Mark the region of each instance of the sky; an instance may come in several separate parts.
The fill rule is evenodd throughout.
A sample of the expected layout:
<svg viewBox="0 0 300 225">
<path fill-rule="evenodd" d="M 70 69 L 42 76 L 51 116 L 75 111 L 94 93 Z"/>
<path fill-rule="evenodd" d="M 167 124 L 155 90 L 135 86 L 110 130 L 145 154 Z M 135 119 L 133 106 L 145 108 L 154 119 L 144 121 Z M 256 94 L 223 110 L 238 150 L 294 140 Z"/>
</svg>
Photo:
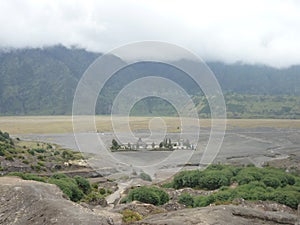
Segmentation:
<svg viewBox="0 0 300 225">
<path fill-rule="evenodd" d="M 250 0 L 246 1 L 240 0 L 211 0 L 199 1 L 183 0 L 179 1 L 173 0 L 90 0 L 0 0 L 0 48 L 9 48 L 40 47 L 61 44 L 67 46 L 77 46 L 91 51 L 106 52 L 123 45 L 134 42 L 149 40 L 162 41 L 181 46 L 195 53 L 206 61 L 222 61 L 226 63 L 242 62 L 252 64 L 258 63 L 276 67 L 286 67 L 300 63 L 300 1 L 294 0 Z"/>
</svg>

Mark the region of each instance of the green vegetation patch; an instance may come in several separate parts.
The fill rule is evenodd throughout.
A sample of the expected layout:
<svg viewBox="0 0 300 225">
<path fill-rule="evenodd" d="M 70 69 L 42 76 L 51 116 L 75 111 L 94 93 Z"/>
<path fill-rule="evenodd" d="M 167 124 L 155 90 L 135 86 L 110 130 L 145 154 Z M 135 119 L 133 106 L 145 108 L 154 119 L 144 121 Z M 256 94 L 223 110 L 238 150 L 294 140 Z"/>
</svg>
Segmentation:
<svg viewBox="0 0 300 225">
<path fill-rule="evenodd" d="M 124 210 L 122 213 L 123 216 L 122 219 L 124 223 L 129 224 L 133 222 L 135 222 L 141 220 L 142 220 L 142 216 L 137 212 L 135 212 L 131 210 Z"/>
<path fill-rule="evenodd" d="M 127 197 L 127 201 L 130 202 L 135 200 L 138 201 L 155 205 L 162 205 L 169 201 L 169 195 L 164 190 L 157 187 L 151 186 L 153 187 L 142 186 L 144 187 L 140 187 L 130 190 L 129 193 Z"/>
<path fill-rule="evenodd" d="M 247 200 L 269 200 L 284 204 L 292 208 L 296 209 L 300 201 L 300 176 L 289 174 L 282 170 L 274 168 L 239 167 L 237 167 L 226 165 L 212 165 L 202 171 L 198 170 L 190 171 L 184 171 L 175 176 L 172 183 L 167 185 L 178 189 L 179 188 L 189 187 L 191 188 L 212 190 L 219 189 L 216 193 L 211 194 L 207 196 L 199 196 L 193 197 L 188 194 L 182 194 L 179 198 L 179 203 L 189 206 L 198 207 L 206 206 L 213 203 L 218 204 L 231 202 L 235 199 L 240 198 Z M 235 188 L 229 186 L 234 183 L 238 184 Z"/>
<path fill-rule="evenodd" d="M 80 176 L 76 176 L 73 178 L 70 177 L 65 174 L 54 174 L 53 176 L 49 177 L 43 177 L 36 175 L 28 173 L 16 172 L 12 172 L 14 173 L 9 173 L 8 176 L 17 176 L 25 180 L 33 180 L 57 185 L 68 198 L 73 201 L 77 202 L 83 199 L 89 194 L 90 194 L 92 189 L 90 184 L 88 180 Z"/>
</svg>

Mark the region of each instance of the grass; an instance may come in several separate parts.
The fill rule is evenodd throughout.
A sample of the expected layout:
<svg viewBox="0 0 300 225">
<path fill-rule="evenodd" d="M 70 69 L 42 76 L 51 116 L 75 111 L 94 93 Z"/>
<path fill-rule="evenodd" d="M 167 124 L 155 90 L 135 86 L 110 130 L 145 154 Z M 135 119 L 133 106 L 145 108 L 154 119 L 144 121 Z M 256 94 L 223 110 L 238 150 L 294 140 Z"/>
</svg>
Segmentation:
<svg viewBox="0 0 300 225">
<path fill-rule="evenodd" d="M 6 131 L 12 134 L 28 134 L 33 133 L 37 134 L 56 133 L 69 133 L 73 132 L 72 120 L 72 116 L 26 116 L 15 117 L 0 117 L 0 129 Z M 236 127 L 245 128 L 270 127 L 279 128 L 300 128 L 300 120 L 278 119 L 227 119 L 227 128 L 232 128 Z M 149 123 L 153 117 L 130 117 L 129 123 L 132 130 L 144 130 L 149 129 Z M 96 116 L 96 127 L 99 132 L 108 132 L 112 131 L 111 116 Z M 180 131 L 180 120 L 176 117 L 161 117 L 166 125 L 168 132 L 176 132 Z M 83 131 L 88 131 L 88 117 L 82 116 L 77 124 L 78 130 Z M 118 123 L 118 131 L 126 131 L 125 117 L 117 117 L 116 120 Z M 211 119 L 200 119 L 199 121 L 201 127 L 211 127 Z M 160 129 L 161 123 L 157 120 L 150 124 L 152 129 Z M 194 126 L 195 122 L 192 120 L 187 120 L 188 125 Z"/>
</svg>

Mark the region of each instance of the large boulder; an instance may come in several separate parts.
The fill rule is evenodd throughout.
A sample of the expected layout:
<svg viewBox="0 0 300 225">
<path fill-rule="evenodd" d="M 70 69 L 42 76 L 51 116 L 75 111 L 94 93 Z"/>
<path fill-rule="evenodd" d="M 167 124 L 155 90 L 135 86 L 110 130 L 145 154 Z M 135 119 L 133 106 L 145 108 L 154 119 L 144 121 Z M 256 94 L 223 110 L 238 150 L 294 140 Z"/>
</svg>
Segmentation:
<svg viewBox="0 0 300 225">
<path fill-rule="evenodd" d="M 259 225 L 263 224 L 267 225 L 284 224 L 289 224 L 294 225 L 297 220 L 297 216 L 293 214 L 284 213 L 280 212 L 268 212 L 260 210 L 244 207 L 229 205 L 223 206 L 216 206 L 200 208 L 189 209 L 185 209 L 171 212 L 158 214 L 150 216 L 141 221 L 136 223 L 142 225 L 183 225 L 203 225 L 220 224 L 243 225 Z"/>
<path fill-rule="evenodd" d="M 114 224 L 112 218 L 100 215 L 87 208 L 85 208 L 75 203 L 63 198 L 63 194 L 59 188 L 54 185 L 33 181 L 23 180 L 16 177 L 0 177 L 0 224 L 29 225 L 38 225 L 42 224 L 46 225 L 51 224 L 71 224 L 75 225 L 80 224 L 98 225 Z"/>
</svg>

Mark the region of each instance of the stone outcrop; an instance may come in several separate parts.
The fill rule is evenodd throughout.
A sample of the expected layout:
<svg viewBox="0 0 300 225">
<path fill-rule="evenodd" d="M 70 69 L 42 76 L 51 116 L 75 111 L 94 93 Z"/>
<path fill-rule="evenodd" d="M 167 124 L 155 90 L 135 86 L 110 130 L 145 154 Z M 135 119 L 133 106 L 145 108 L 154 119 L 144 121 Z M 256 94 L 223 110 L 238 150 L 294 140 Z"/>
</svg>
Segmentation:
<svg viewBox="0 0 300 225">
<path fill-rule="evenodd" d="M 275 212 L 258 210 L 250 208 L 230 205 L 226 205 L 224 206 L 215 206 L 202 208 L 186 209 L 165 213 L 158 214 L 150 216 L 141 221 L 135 224 L 146 225 L 183 225 L 181 224 L 190 225 L 203 225 L 220 224 L 243 225 L 259 225 L 263 224 L 268 225 L 283 224 L 287 224 L 294 225 L 297 221 L 297 215 L 279 212 Z"/>
<path fill-rule="evenodd" d="M 75 225 L 84 224 L 94 225 L 104 224 L 102 225 L 114 224 L 111 218 L 100 215 L 87 208 L 85 208 L 75 203 L 63 198 L 63 194 L 59 188 L 54 185 L 32 181 L 23 180 L 16 177 L 0 177 L 0 224 L 7 225 L 5 224 L 24 225 L 38 225 L 42 224 L 46 225 L 51 224 L 71 224 Z"/>
</svg>

